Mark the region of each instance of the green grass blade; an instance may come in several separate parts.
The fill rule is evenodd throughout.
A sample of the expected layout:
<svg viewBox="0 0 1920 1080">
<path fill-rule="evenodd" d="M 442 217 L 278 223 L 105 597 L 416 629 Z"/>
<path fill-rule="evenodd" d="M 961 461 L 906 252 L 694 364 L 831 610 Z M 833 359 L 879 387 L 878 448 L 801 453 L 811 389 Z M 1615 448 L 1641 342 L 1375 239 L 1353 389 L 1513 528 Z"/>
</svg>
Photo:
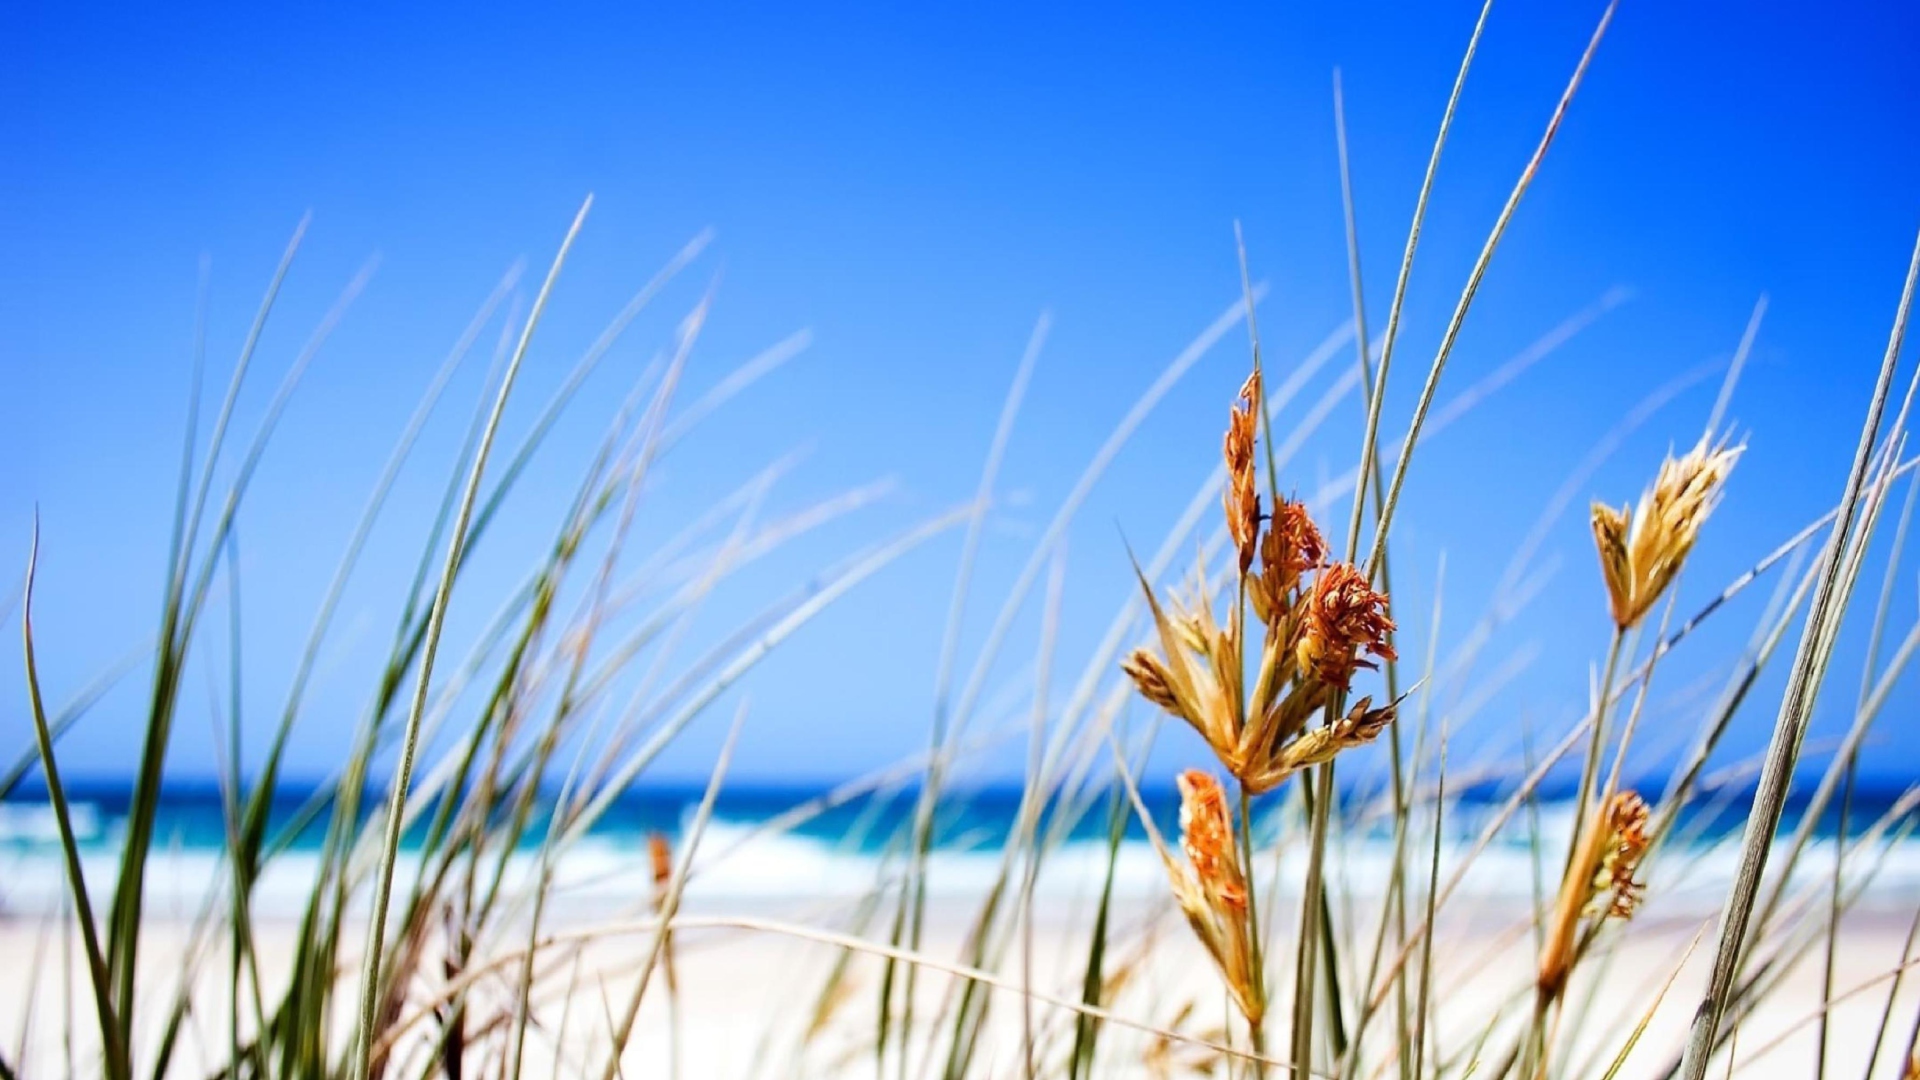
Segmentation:
<svg viewBox="0 0 1920 1080">
<path fill-rule="evenodd" d="M 497 395 L 488 425 L 475 457 L 452 534 L 423 649 L 419 673 L 388 808 L 382 854 L 376 870 L 374 899 L 363 966 L 359 1015 L 360 1029 L 354 1074 L 357 1080 L 368 1080 L 372 1065 L 380 981 L 380 961 L 393 872 L 398 852 L 402 819 L 420 724 L 426 706 L 432 665 L 451 594 L 451 589 L 488 454 L 520 366 L 560 270 L 593 202 L 590 195 L 575 217 L 535 301 Z"/>
<path fill-rule="evenodd" d="M 85 950 L 105 1060 L 103 1073 L 112 1080 L 127 1080 L 131 1075 L 126 1028 L 118 1017 L 111 997 L 109 969 L 99 941 L 65 791 L 53 752 L 52 734 L 46 717 L 39 683 L 32 624 L 32 603 L 39 548 L 39 531 L 36 519 L 30 551 L 22 604 L 22 630 L 25 670 L 32 716 L 41 756 L 41 765 L 60 836 L 67 872 L 69 893 Z"/>
</svg>

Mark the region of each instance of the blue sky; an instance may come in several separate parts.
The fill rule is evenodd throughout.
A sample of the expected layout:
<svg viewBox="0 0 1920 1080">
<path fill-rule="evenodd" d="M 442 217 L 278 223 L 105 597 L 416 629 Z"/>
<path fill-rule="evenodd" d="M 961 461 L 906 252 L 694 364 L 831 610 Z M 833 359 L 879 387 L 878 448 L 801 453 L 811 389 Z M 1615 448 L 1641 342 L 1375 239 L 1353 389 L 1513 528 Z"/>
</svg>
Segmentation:
<svg viewBox="0 0 1920 1080">
<path fill-rule="evenodd" d="M 6 9 L 0 104 L 0 288 L 10 300 L 0 352 L 0 454 L 0 555 L 23 562 L 36 504 L 45 540 L 38 637 L 50 695 L 61 700 L 138 645 L 156 622 L 202 260 L 210 266 L 208 410 L 280 250 L 304 212 L 314 217 L 235 421 L 244 439 L 307 333 L 370 258 L 379 264 L 301 386 L 239 523 L 246 730 L 257 748 L 361 501 L 439 360 L 505 269 L 525 258 L 530 290 L 585 193 L 597 200 L 505 422 L 510 447 L 598 329 L 673 251 L 710 226 L 716 241 L 631 329 L 544 452 L 455 602 L 447 655 L 455 657 L 540 550 L 627 386 L 713 280 L 717 299 L 686 376 L 693 394 L 763 348 L 805 329 L 812 345 L 709 422 L 664 464 L 639 526 L 642 551 L 786 452 L 807 451 L 767 504 L 778 515 L 881 477 L 895 482 L 889 498 L 803 539 L 716 594 L 687 645 L 716 639 L 788 582 L 969 497 L 1020 349 L 1042 311 L 1054 321 L 1004 467 L 960 654 L 969 664 L 1006 589 L 1088 458 L 1157 372 L 1238 297 L 1231 224 L 1244 222 L 1276 381 L 1350 316 L 1331 112 L 1331 71 L 1343 69 L 1369 306 L 1377 332 L 1432 135 L 1476 5 L 1258 5 L 1187 11 L 973 6 L 963 13 L 836 6 L 629 5 L 599 9 L 88 7 L 28 3 Z M 1752 444 L 1683 584 L 1689 608 L 1829 504 L 1840 487 L 1920 215 L 1920 11 L 1886 4 L 1626 4 L 1484 284 L 1440 393 L 1443 402 L 1605 297 L 1606 312 L 1419 452 L 1402 509 L 1396 606 L 1418 650 L 1438 592 L 1448 643 L 1471 627 L 1541 508 L 1593 445 L 1656 386 L 1729 355 L 1762 292 L 1771 306 L 1731 414 Z M 799 635 L 755 673 L 743 774 L 793 780 L 843 775 L 909 754 L 923 742 L 959 537 L 948 536 L 888 569 Z M 1385 422 L 1397 434 L 1464 275 L 1600 14 L 1600 4 L 1508 3 L 1494 10 L 1436 187 Z M 1692 440 L 1714 397 L 1708 376 L 1638 427 L 1551 526 L 1540 565 L 1558 567 L 1486 655 L 1479 684 L 1510 663 L 1516 672 L 1459 731 L 1463 747 L 1510 748 L 1522 723 L 1557 728 L 1577 707 L 1606 633 L 1582 506 L 1635 497 L 1668 445 Z M 1214 464 L 1225 407 L 1248 362 L 1237 326 L 1191 370 L 1118 458 L 1070 532 L 1056 683 L 1070 685 L 1128 586 L 1119 535 L 1150 548 Z M 295 749 L 305 771 L 323 772 L 344 746 L 499 328 L 496 321 L 429 431 L 349 599 Z M 1760 588 L 1692 646 L 1661 684 L 1671 731 L 1691 731 L 1705 683 L 1736 653 L 1765 598 Z M 65 747 L 75 769 L 110 774 L 130 762 L 138 676 L 107 697 Z M 1286 486 L 1312 491 L 1354 457 L 1361 414 L 1349 395 L 1289 467 Z M 226 668 L 224 644 L 204 648 L 174 759 L 185 774 L 212 767 L 210 699 Z M 1023 701 L 1042 605 L 1029 602 L 991 685 Z M 671 754 L 666 771 L 697 774 L 711 758 L 731 697 Z M 1820 717 L 1829 732 L 1857 691 L 1859 642 L 1849 639 Z M 0 665 L 0 735 L 27 745 L 20 672 Z M 1776 695 L 1765 687 L 1734 733 L 1727 762 L 1761 745 Z M 1885 735 L 1874 768 L 1910 776 L 1916 751 Z M 1349 349 L 1309 383 L 1293 419 L 1352 366 Z M 1895 634 L 1917 617 L 1905 583 L 1892 606 Z M 1159 764 L 1181 764 L 1192 745 L 1174 737 Z M 988 758 L 989 769 L 1017 768 L 1017 746 Z"/>
</svg>

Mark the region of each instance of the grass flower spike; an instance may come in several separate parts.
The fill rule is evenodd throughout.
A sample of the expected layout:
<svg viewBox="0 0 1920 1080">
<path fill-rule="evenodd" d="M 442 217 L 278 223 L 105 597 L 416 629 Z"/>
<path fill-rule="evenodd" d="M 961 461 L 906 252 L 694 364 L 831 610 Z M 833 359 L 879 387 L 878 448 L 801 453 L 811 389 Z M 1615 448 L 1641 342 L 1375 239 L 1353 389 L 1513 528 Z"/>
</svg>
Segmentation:
<svg viewBox="0 0 1920 1080">
<path fill-rule="evenodd" d="M 1256 403 L 1261 397 L 1260 379 L 1257 370 L 1244 382 L 1230 416 L 1229 426 L 1225 435 L 1223 453 L 1227 467 L 1227 480 L 1223 503 L 1229 535 L 1236 547 L 1239 574 L 1244 578 L 1254 562 L 1260 518 L 1260 504 L 1257 492 L 1254 450 L 1256 439 Z"/>
<path fill-rule="evenodd" d="M 1365 574 L 1351 564 L 1328 561 L 1324 537 L 1302 503 L 1278 498 L 1268 520 L 1261 516 L 1254 454 L 1261 388 L 1257 374 L 1244 383 L 1231 411 L 1223 450 L 1228 473 L 1224 508 L 1238 573 L 1232 617 L 1221 623 L 1213 614 L 1214 592 L 1201 569 L 1188 602 L 1159 599 L 1143 575 L 1140 579 L 1156 628 L 1160 650 L 1137 649 L 1121 663 L 1143 698 L 1192 724 L 1231 773 L 1254 795 L 1273 789 L 1293 773 L 1376 737 L 1394 717 L 1395 703 L 1376 709 L 1365 701 L 1344 719 L 1308 734 L 1311 717 L 1348 690 L 1357 671 L 1394 656 L 1388 598 L 1372 588 Z"/>
<path fill-rule="evenodd" d="M 1187 857 L 1185 867 L 1169 856 L 1168 867 L 1176 899 L 1194 930 L 1218 966 L 1237 1005 L 1250 1024 L 1258 1025 L 1265 1011 L 1264 990 L 1255 963 L 1246 878 L 1234 840 L 1232 816 L 1222 787 L 1212 775 L 1201 770 L 1186 770 L 1176 779 L 1181 797 L 1181 847 Z"/>
<path fill-rule="evenodd" d="M 1669 456 L 1662 464 L 1652 488 L 1642 496 L 1636 509 L 1616 508 L 1597 502 L 1592 508 L 1592 525 L 1614 622 L 1622 631 L 1638 624 L 1679 571 L 1693 545 L 1701 525 L 1717 505 L 1724 482 L 1744 447 L 1711 446 L 1704 439 L 1679 459 Z"/>
<path fill-rule="evenodd" d="M 1638 906 L 1645 886 L 1635 878 L 1649 842 L 1646 830 L 1649 817 L 1649 806 L 1636 792 L 1621 790 L 1596 809 L 1594 820 L 1587 824 L 1561 887 L 1542 957 L 1538 980 L 1540 993 L 1550 1000 L 1558 997 L 1577 958 L 1578 930 L 1583 919 L 1631 918 Z"/>
<path fill-rule="evenodd" d="M 1363 653 L 1385 659 L 1397 658 L 1388 638 L 1395 626 L 1387 614 L 1387 597 L 1373 590 L 1362 573 L 1351 564 L 1335 563 L 1320 573 L 1307 605 L 1304 631 L 1297 646 L 1300 665 L 1322 682 L 1345 692 L 1358 668 L 1373 668 L 1377 665 L 1362 658 Z"/>
</svg>

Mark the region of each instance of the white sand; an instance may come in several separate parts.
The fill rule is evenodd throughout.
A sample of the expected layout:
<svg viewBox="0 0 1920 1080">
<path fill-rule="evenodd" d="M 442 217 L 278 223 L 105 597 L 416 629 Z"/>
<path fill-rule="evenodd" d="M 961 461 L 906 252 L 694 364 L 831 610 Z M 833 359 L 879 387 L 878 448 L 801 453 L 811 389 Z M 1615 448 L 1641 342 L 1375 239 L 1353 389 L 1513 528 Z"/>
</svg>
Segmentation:
<svg viewBox="0 0 1920 1080">
<path fill-rule="evenodd" d="M 627 1078 L 667 1076 L 676 1053 L 681 1077 L 872 1077 L 878 960 L 862 956 L 850 969 L 847 993 L 823 1032 L 797 1058 L 794 1052 L 838 949 L 765 929 L 686 929 L 675 938 L 675 993 L 669 995 L 664 972 L 656 972 L 622 1063 Z M 578 953 L 560 955 L 535 1004 L 536 1024 L 527 1042 L 527 1075 L 599 1075 L 608 1048 L 608 1015 L 623 1013 L 650 938 L 639 932 L 602 938 Z M 1504 1007 L 1517 1022 L 1533 965 L 1531 939 L 1510 921 L 1479 910 L 1443 926 L 1433 962 L 1440 1054 L 1450 1062 L 1470 1052 L 1491 1011 Z M 1130 939 L 1110 952 L 1109 975 L 1130 964 L 1111 1006 L 1122 1017 L 1216 1039 L 1225 1010 L 1215 973 L 1182 924 L 1134 910 L 1118 921 Z M 1599 1076 L 1681 957 L 1699 924 L 1695 921 L 1643 919 L 1631 925 L 1611 962 L 1594 959 L 1577 976 L 1569 1001 L 1579 1004 L 1592 992 L 1591 1019 L 1562 1061 L 1594 1062 L 1567 1075 Z M 12 1062 L 31 1009 L 25 1077 L 64 1072 L 63 965 L 55 944 L 42 949 L 38 925 L 17 920 L 0 926 L 0 1045 Z M 1739 1072 L 1745 1076 L 1813 1076 L 1821 961 L 1818 949 L 1738 1032 Z M 1706 976 L 1709 940 L 1686 965 L 1621 1075 L 1656 1076 L 1675 1054 Z M 1835 959 L 1835 986 L 1843 991 L 1883 976 L 1898 962 L 1905 922 L 1865 913 L 1848 922 Z M 200 977 L 174 1075 L 207 1076 L 204 1062 L 225 1053 L 229 1007 L 221 957 Z M 1836 1006 L 1829 1041 L 1829 1076 L 1859 1078 L 1885 1001 L 1884 981 Z M 1085 952 L 1055 911 L 1035 919 L 1033 985 L 1043 993 L 1077 1000 Z M 189 932 L 184 923 L 153 921 L 142 934 L 144 1015 L 154 1031 L 182 968 Z M 1023 1076 L 1025 1018 L 1018 993 L 996 991 L 972 1075 Z M 1150 1060 L 1164 1050 L 1177 1062 L 1205 1060 L 1210 1052 L 1109 1024 L 1102 1037 L 1099 1076 L 1155 1076 Z M 922 1069 L 929 1045 L 927 1022 L 954 987 L 947 976 L 924 973 L 916 989 L 913 1075 L 939 1075 L 943 1060 Z M 1036 1002 L 1031 1019 L 1041 1062 L 1059 1062 L 1071 1037 L 1073 1013 Z M 1876 1076 L 1893 1078 L 1920 998 L 1910 983 L 1901 994 Z M 261 952 L 269 987 L 283 977 L 295 927 L 275 922 L 262 927 Z M 949 961 L 961 956 L 962 915 L 937 912 L 923 951 Z M 92 1007 L 76 946 L 70 1009 L 83 1063 Z M 500 983 L 483 980 L 469 1016 L 476 1028 L 506 1009 Z M 499 1041 L 473 1039 L 468 1076 L 489 1076 L 500 1064 Z M 1384 1014 L 1369 1027 L 1370 1060 L 1383 1062 L 1393 1020 Z M 1022 978 L 1021 943 L 1017 938 L 997 967 L 1016 987 Z M 1273 1006 L 1270 1041 L 1285 1043 L 1286 1003 Z M 1509 1044 L 1511 1024 L 1490 1041 L 1484 1056 L 1497 1058 Z M 1135 963 L 1145 925 L 1156 927 L 1144 960 Z M 352 1008 L 351 974 L 340 997 L 343 1010 Z M 431 992 L 424 979 L 412 1014 Z M 511 947 L 504 942 L 484 953 L 497 958 Z M 1275 956 L 1291 957 L 1290 946 L 1278 941 Z M 692 911 L 689 918 L 711 919 L 719 912 Z M 832 924 L 816 911 L 810 926 Z"/>
</svg>

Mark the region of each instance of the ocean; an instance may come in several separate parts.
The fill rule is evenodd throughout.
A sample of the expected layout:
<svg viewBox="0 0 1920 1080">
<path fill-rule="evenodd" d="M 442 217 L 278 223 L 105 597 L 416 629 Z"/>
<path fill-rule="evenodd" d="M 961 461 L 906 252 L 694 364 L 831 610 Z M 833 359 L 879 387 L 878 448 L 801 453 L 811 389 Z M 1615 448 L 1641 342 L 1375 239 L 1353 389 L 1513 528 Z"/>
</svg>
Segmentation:
<svg viewBox="0 0 1920 1080">
<path fill-rule="evenodd" d="M 744 784 L 723 789 L 697 851 L 687 902 L 697 905 L 755 904 L 858 897 L 900 869 L 901 838 L 909 832 L 918 792 L 911 788 L 860 794 L 799 821 L 801 811 L 830 796 L 829 788 Z M 627 791 L 555 865 L 556 898 L 579 909 L 620 908 L 649 894 L 648 836 L 663 833 L 679 849 L 702 795 L 698 785 L 665 785 Z M 191 918 L 223 883 L 227 828 L 223 796 L 214 784 L 170 785 L 159 806 L 146 892 L 149 916 Z M 991 785 L 950 789 L 941 800 L 928 867 L 929 891 L 935 897 L 962 900 L 983 895 L 1004 866 L 1006 844 L 1020 816 L 1021 789 Z M 1711 908 L 1726 889 L 1751 792 L 1735 791 L 1697 800 L 1683 811 L 1669 847 L 1648 868 L 1650 895 L 1693 908 Z M 1861 887 L 1861 908 L 1909 908 L 1920 892 L 1920 841 L 1906 834 L 1918 822 L 1902 788 L 1863 785 L 1854 795 L 1848 833 L 1850 844 L 1879 825 L 1879 836 L 1849 850 L 1849 877 Z M 65 869 L 55 820 L 42 789 L 28 782 L 0 804 L 0 914 L 29 917 L 62 910 Z M 327 813 L 312 814 L 316 788 L 286 783 L 269 816 L 277 850 L 252 898 L 257 917 L 297 916 L 309 896 Z M 1073 821 L 1040 820 L 1038 828 L 1060 838 L 1045 860 L 1035 891 L 1042 900 L 1086 896 L 1105 876 L 1113 821 L 1112 793 L 1095 792 Z M 90 890 L 109 888 L 117 865 L 132 790 L 126 781 L 69 782 L 69 797 Z M 1529 814 L 1514 815 L 1460 877 L 1459 897 L 1524 902 L 1536 886 Z M 1356 896 L 1378 895 L 1391 864 L 1391 822 L 1362 815 L 1347 822 L 1329 868 L 1336 883 Z M 1506 800 L 1502 787 L 1484 784 L 1449 798 L 1441 843 L 1443 878 L 1464 862 Z M 1123 896 L 1155 896 L 1165 891 L 1164 872 L 1138 817 L 1128 813 L 1114 870 L 1114 888 Z M 1255 808 L 1262 845 L 1277 843 L 1281 891 L 1303 863 L 1302 827 L 1290 806 L 1271 798 Z M 1572 809 L 1564 794 L 1542 798 L 1537 816 L 1543 861 L 1552 862 L 1565 846 Z M 1831 807 L 1814 825 L 1802 873 L 1824 879 L 1831 869 L 1840 814 Z M 537 869 L 546 829 L 542 815 L 509 860 L 509 878 L 523 880 Z M 1177 797 L 1169 785 L 1142 792 L 1164 837 L 1177 835 Z M 1775 849 L 1804 821 L 1808 790 L 1792 798 Z M 1424 817 L 1414 842 L 1422 866 L 1433 838 Z"/>
</svg>

